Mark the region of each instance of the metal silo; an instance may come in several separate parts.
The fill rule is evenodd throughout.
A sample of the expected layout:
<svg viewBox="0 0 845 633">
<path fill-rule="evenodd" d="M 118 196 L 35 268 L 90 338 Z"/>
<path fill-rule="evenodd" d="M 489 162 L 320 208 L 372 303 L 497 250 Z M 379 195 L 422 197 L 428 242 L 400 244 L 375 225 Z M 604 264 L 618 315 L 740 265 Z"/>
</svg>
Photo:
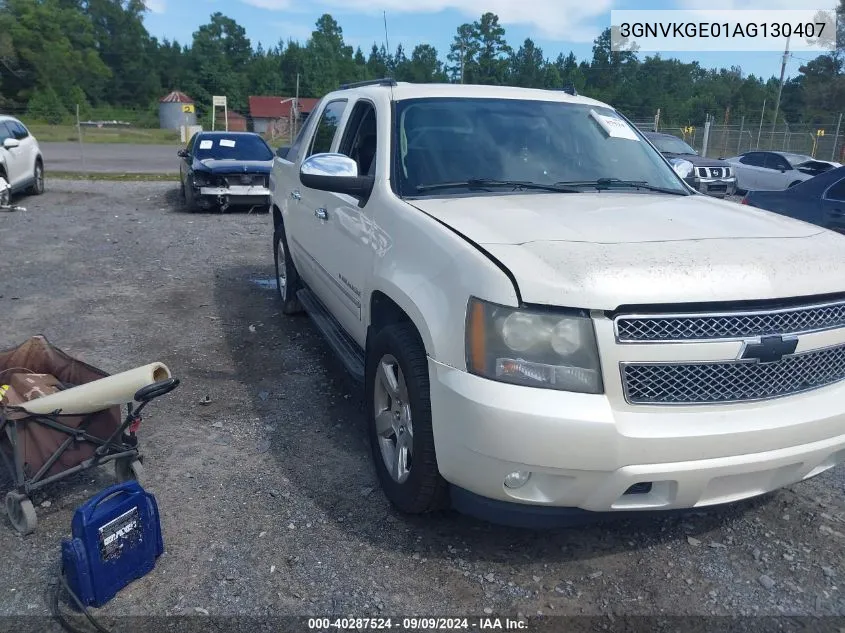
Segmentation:
<svg viewBox="0 0 845 633">
<path fill-rule="evenodd" d="M 159 100 L 159 109 L 160 127 L 163 129 L 178 129 L 182 126 L 193 126 L 197 124 L 196 114 L 194 101 L 190 97 L 183 93 L 178 91 L 174 91 Z"/>
</svg>

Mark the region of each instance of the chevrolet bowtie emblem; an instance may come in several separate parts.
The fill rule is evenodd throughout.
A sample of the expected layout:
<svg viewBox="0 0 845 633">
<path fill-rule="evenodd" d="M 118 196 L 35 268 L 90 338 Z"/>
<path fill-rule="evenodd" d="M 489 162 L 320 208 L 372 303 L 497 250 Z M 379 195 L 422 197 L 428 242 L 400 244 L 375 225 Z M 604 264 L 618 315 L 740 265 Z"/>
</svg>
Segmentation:
<svg viewBox="0 0 845 633">
<path fill-rule="evenodd" d="M 743 360 L 757 360 L 762 363 L 768 363 L 780 361 L 786 356 L 792 355 L 796 350 L 798 343 L 798 339 L 794 337 L 785 338 L 779 335 L 761 337 L 760 342 L 746 342 L 740 357 Z"/>
</svg>

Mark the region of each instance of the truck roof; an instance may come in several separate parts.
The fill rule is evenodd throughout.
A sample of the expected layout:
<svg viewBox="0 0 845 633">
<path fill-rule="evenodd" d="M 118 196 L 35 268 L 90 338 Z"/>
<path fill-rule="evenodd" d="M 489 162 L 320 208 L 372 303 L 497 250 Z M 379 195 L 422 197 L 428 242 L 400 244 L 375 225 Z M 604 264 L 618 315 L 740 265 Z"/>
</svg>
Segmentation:
<svg viewBox="0 0 845 633">
<path fill-rule="evenodd" d="M 386 82 L 367 85 L 352 85 L 332 93 L 332 97 L 353 92 L 370 95 L 381 94 L 392 89 L 392 96 L 395 101 L 419 98 L 430 98 L 445 97 L 517 99 L 537 100 L 612 107 L 605 103 L 582 96 L 574 96 L 562 90 L 551 90 L 504 86 L 440 83 L 419 83 L 397 82 L 392 85 Z"/>
</svg>

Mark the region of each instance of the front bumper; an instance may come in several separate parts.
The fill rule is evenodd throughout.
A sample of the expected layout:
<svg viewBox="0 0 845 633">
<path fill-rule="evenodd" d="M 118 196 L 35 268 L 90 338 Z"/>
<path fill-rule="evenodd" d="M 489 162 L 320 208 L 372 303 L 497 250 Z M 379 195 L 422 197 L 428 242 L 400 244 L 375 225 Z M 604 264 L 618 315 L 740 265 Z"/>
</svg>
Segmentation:
<svg viewBox="0 0 845 633">
<path fill-rule="evenodd" d="M 226 187 L 218 187 L 208 186 L 199 188 L 198 193 L 200 200 L 204 200 L 210 203 L 214 203 L 224 206 L 243 206 L 266 205 L 271 204 L 271 192 L 267 187 L 257 186 L 233 186 Z"/>
<path fill-rule="evenodd" d="M 687 409 L 646 407 L 637 411 L 613 409 L 607 396 L 569 393 L 510 385 L 484 379 L 429 360 L 433 426 L 438 466 L 443 477 L 459 490 L 493 503 L 521 504 L 538 508 L 575 508 L 596 512 L 687 509 L 733 502 L 752 497 L 813 477 L 845 460 L 845 386 L 836 385 L 804 395 L 740 406 Z M 533 473 L 525 485 L 514 490 L 503 486 L 506 475 L 519 470 Z"/>
<path fill-rule="evenodd" d="M 685 179 L 687 183 L 699 192 L 716 197 L 722 197 L 735 194 L 737 181 L 735 176 L 724 178 L 714 178 L 697 176 Z"/>
</svg>

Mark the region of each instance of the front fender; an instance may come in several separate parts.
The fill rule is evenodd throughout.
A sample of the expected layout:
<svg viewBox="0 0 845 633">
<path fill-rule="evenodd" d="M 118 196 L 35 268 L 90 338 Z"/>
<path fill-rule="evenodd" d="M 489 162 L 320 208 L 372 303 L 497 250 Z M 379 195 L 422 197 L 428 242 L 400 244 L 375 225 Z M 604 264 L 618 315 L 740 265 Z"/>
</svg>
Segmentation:
<svg viewBox="0 0 845 633">
<path fill-rule="evenodd" d="M 394 301 L 411 319 L 419 331 L 428 356 L 441 363 L 461 369 L 466 368 L 464 335 L 467 303 L 471 295 L 505 305 L 518 306 L 518 296 L 513 284 L 504 271 L 486 255 L 464 238 L 423 212 L 407 207 L 402 209 L 398 205 L 388 209 L 380 226 L 390 238 L 389 247 L 375 259 L 371 291 L 380 291 Z M 367 302 L 367 323 L 371 322 L 371 302 Z"/>
</svg>

